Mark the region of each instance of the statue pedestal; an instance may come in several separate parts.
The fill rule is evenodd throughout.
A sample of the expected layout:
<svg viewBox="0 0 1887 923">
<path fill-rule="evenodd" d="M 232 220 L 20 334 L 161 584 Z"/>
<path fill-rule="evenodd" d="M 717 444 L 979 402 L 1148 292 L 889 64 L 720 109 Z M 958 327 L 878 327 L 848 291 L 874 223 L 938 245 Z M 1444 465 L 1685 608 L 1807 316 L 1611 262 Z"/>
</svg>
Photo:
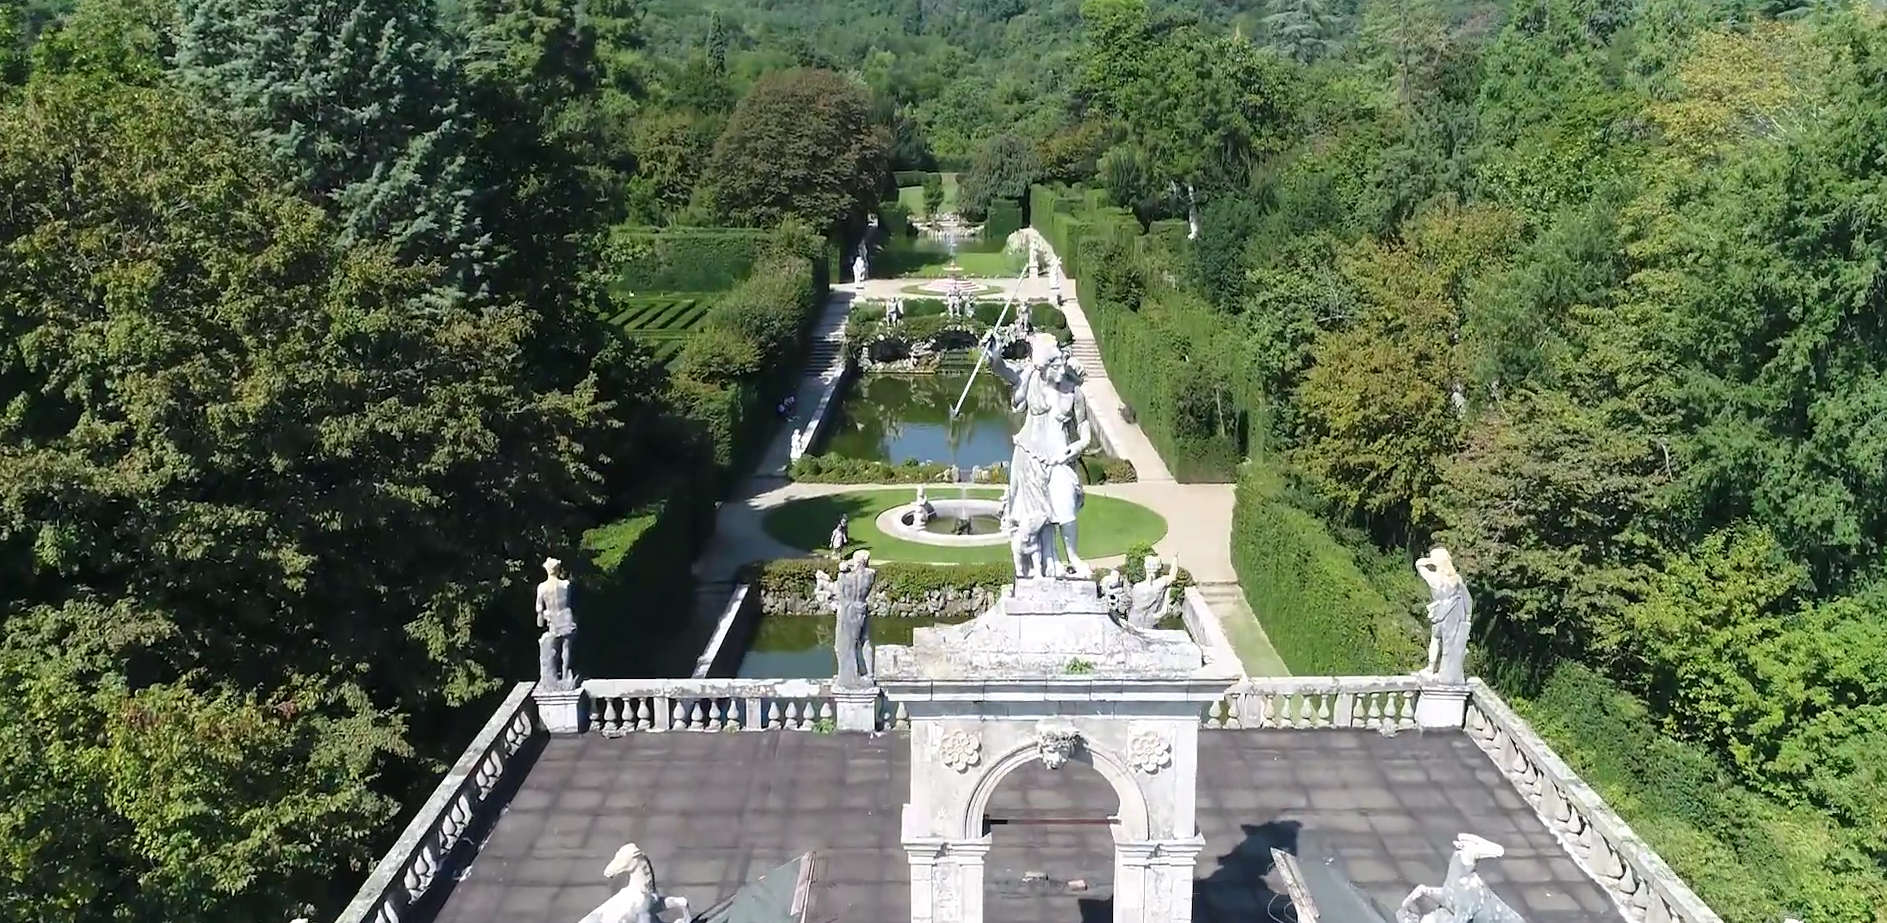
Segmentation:
<svg viewBox="0 0 1887 923">
<path fill-rule="evenodd" d="M 554 734 L 574 734 L 581 732 L 585 710 L 585 694 L 581 688 L 562 690 L 552 689 L 547 684 L 539 683 L 532 693 L 532 698 L 537 708 L 540 721 L 547 732 Z"/>
<path fill-rule="evenodd" d="M 876 730 L 876 721 L 880 694 L 878 688 L 874 687 L 852 688 L 835 687 L 832 691 L 836 707 L 836 729 L 843 732 L 871 732 Z"/>
<path fill-rule="evenodd" d="M 1421 688 L 1416 705 L 1415 718 L 1418 727 L 1425 729 L 1459 729 L 1464 726 L 1469 687 L 1465 685 L 1426 685 Z"/>
</svg>

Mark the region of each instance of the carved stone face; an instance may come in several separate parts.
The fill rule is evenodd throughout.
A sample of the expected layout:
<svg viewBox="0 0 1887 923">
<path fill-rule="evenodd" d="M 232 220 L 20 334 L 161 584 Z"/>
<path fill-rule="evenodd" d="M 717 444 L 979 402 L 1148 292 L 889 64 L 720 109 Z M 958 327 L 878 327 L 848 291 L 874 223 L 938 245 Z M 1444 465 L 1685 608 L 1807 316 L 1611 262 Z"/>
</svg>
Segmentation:
<svg viewBox="0 0 1887 923">
<path fill-rule="evenodd" d="M 1062 767 L 1072 755 L 1080 739 L 1079 732 L 1070 726 L 1038 725 L 1037 736 L 1038 753 L 1044 764 L 1049 770 L 1056 770 Z"/>
</svg>

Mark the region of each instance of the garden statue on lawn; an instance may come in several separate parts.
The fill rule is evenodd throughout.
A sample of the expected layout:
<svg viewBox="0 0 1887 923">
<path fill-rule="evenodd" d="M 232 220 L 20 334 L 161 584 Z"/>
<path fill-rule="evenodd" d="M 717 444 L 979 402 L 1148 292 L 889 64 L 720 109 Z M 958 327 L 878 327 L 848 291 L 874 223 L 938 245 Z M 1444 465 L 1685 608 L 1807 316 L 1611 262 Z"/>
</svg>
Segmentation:
<svg viewBox="0 0 1887 923">
<path fill-rule="evenodd" d="M 829 549 L 837 557 L 843 550 L 851 541 L 849 535 L 849 514 L 841 513 L 839 518 L 829 537 Z"/>
<path fill-rule="evenodd" d="M 1007 476 L 1012 492 L 1004 515 L 1020 535 L 1015 541 L 1018 576 L 1088 577 L 1090 570 L 1077 553 L 1077 515 L 1084 498 L 1075 464 L 1092 441 L 1092 423 L 1077 379 L 1068 371 L 1066 359 L 1052 335 L 1039 334 L 1029 337 L 1029 358 L 1016 366 L 1001 357 L 993 333 L 984 340 L 984 353 L 993 371 L 1012 387 L 1011 410 L 1024 413 L 1024 420 L 1013 438 L 1014 449 Z M 1040 565 L 1025 572 L 1021 569 L 1028 557 L 1022 551 L 1032 539 Z M 1067 560 L 1062 561 L 1056 538 L 1065 545 Z"/>
</svg>

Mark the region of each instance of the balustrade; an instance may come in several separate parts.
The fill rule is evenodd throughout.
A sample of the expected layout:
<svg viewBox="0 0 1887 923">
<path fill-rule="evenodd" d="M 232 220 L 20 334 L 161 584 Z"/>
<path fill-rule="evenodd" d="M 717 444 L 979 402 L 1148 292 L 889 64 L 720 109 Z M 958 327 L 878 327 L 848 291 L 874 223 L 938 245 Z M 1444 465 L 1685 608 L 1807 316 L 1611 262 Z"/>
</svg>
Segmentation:
<svg viewBox="0 0 1887 923">
<path fill-rule="evenodd" d="M 1416 727 L 1415 708 L 1422 684 L 1411 677 L 1272 677 L 1244 679 L 1230 688 L 1224 698 L 1209 705 L 1202 716 L 1202 725 L 1209 729 L 1277 728 L 1292 729 L 1357 729 L 1396 730 Z"/>
<path fill-rule="evenodd" d="M 831 730 L 837 713 L 829 680 L 652 679 L 648 680 L 591 680 L 583 683 L 589 702 L 589 726 L 607 736 L 656 731 L 692 731 Z M 880 702 L 877 729 L 898 726 L 899 714 Z"/>
<path fill-rule="evenodd" d="M 1473 680 L 1464 731 L 1488 755 L 1574 859 L 1596 881 L 1607 890 L 1622 913 L 1634 923 L 1723 923 L 1645 843 L 1591 790 L 1509 706 L 1478 680 Z"/>
<path fill-rule="evenodd" d="M 410 908 L 434 883 L 452 850 L 462 841 L 488 799 L 504 778 L 512 758 L 541 727 L 531 697 L 533 682 L 516 685 L 377 866 L 350 903 L 337 918 L 337 923 L 399 923 Z"/>
</svg>

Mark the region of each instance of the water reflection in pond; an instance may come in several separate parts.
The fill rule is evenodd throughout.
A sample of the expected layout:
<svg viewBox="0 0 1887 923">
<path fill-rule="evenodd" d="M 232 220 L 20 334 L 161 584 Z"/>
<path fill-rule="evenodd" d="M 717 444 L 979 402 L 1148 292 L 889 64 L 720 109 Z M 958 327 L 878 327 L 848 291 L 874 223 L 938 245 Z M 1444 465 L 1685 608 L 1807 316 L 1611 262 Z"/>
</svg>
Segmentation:
<svg viewBox="0 0 1887 923">
<path fill-rule="evenodd" d="M 968 371 L 924 375 L 865 375 L 851 385 L 840 404 L 822 450 L 843 457 L 898 463 L 910 460 L 946 463 L 954 460 L 961 469 L 1009 462 L 1015 424 L 1007 410 L 1008 392 L 1002 381 L 986 369 L 980 372 L 960 416 L 952 422 L 949 412 L 968 380 Z"/>
<path fill-rule="evenodd" d="M 835 674 L 837 663 L 833 647 L 836 616 L 817 616 L 767 615 L 760 619 L 751 643 L 739 666 L 737 675 L 741 678 L 829 678 Z M 965 619 L 943 619 L 924 617 L 873 617 L 867 621 L 874 645 L 910 645 L 914 628 L 958 622 Z"/>
</svg>

